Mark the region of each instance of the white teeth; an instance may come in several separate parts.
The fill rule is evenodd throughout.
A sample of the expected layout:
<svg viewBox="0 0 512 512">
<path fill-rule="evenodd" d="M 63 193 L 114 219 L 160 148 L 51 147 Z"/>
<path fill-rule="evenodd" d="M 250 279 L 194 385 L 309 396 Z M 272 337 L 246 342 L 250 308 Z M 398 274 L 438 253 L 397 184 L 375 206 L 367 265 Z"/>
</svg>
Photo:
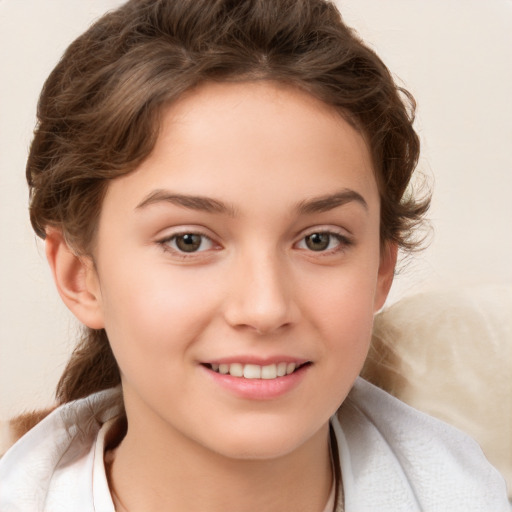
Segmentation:
<svg viewBox="0 0 512 512">
<path fill-rule="evenodd" d="M 293 373 L 293 372 L 296 368 L 296 364 L 294 363 L 288 363 L 287 366 L 286 373 L 288 374 Z"/>
<path fill-rule="evenodd" d="M 256 365 L 252 364 L 246 364 L 244 367 L 243 372 L 243 376 L 248 379 L 257 379 L 261 378 L 261 373 L 262 369 L 261 366 Z"/>
<path fill-rule="evenodd" d="M 275 379 L 277 376 L 277 368 L 275 364 L 265 366 L 261 367 L 261 378 L 266 379 Z"/>
<path fill-rule="evenodd" d="M 281 362 L 281 363 L 262 366 L 253 364 L 243 364 L 239 363 L 225 364 L 210 364 L 212 370 L 218 373 L 226 375 L 228 374 L 234 377 L 242 377 L 248 379 L 265 379 L 269 380 L 288 375 L 294 372 L 297 367 L 297 363 L 291 363 Z"/>
<path fill-rule="evenodd" d="M 229 372 L 231 376 L 238 377 L 242 377 L 244 374 L 244 367 L 242 364 L 238 363 L 234 363 L 230 365 L 230 369 Z"/>
<path fill-rule="evenodd" d="M 277 364 L 277 376 L 280 377 L 286 375 L 287 365 L 288 364 L 284 362 Z"/>
</svg>

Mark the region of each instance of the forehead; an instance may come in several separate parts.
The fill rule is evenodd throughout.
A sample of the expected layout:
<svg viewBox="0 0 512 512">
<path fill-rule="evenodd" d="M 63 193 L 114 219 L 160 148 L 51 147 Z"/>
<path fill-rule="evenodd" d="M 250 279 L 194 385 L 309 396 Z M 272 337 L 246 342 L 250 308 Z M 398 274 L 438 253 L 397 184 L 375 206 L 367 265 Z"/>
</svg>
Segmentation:
<svg viewBox="0 0 512 512">
<path fill-rule="evenodd" d="M 213 134 L 196 131 L 201 126 L 207 130 L 213 123 L 218 128 L 223 125 L 222 133 L 236 139 L 237 136 L 257 135 L 261 136 L 263 131 L 278 142 L 285 142 L 282 138 L 284 129 L 297 140 L 307 137 L 313 143 L 327 135 L 340 135 L 344 138 L 350 137 L 352 143 L 365 144 L 364 138 L 358 130 L 342 116 L 340 110 L 319 100 L 312 95 L 291 84 L 266 80 L 251 82 L 206 82 L 193 89 L 188 91 L 164 111 L 162 130 L 164 139 L 171 131 L 177 132 L 178 127 L 184 136 L 188 133 L 201 136 Z M 194 128 L 195 132 L 186 132 L 187 123 Z M 204 122 L 198 123 L 201 118 Z M 230 118 L 232 113 L 235 118 Z M 291 136 L 287 142 L 291 142 Z"/>
<path fill-rule="evenodd" d="M 310 196 L 322 196 L 349 187 L 364 196 L 378 196 L 370 155 L 364 139 L 336 110 L 297 88 L 272 82 L 261 81 L 238 83 L 207 83 L 189 92 L 163 112 L 159 136 L 151 154 L 134 173 L 114 181 L 106 196 L 111 195 L 111 189 L 119 189 L 121 197 L 141 196 L 142 192 L 165 188 L 182 193 L 225 198 L 230 202 L 257 197 L 264 203 L 275 199 L 282 202 L 306 200 Z"/>
</svg>

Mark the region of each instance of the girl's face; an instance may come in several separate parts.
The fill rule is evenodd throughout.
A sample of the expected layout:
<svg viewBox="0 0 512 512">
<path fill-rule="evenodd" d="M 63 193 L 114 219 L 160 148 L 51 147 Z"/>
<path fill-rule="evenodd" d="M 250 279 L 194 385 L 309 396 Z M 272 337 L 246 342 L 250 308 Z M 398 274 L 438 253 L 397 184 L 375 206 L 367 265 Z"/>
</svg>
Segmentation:
<svg viewBox="0 0 512 512">
<path fill-rule="evenodd" d="M 94 269 L 87 280 L 96 300 L 99 320 L 106 330 L 121 371 L 130 432 L 148 432 L 234 458 L 271 458 L 286 454 L 318 438 L 324 442 L 329 418 L 344 400 L 364 362 L 370 339 L 374 312 L 382 306 L 392 280 L 395 257 L 392 248 L 380 253 L 379 228 L 380 201 L 370 155 L 361 135 L 328 107 L 307 94 L 286 86 L 262 82 L 202 85 L 165 111 L 160 135 L 151 156 L 134 172 L 111 183 L 107 189 L 98 229 Z"/>
</svg>

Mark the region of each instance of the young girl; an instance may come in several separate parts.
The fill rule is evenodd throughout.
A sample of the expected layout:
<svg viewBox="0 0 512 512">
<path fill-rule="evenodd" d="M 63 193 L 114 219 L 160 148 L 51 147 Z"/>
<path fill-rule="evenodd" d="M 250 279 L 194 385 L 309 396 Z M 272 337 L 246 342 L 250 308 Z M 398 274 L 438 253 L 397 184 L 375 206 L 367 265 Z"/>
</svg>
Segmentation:
<svg viewBox="0 0 512 512">
<path fill-rule="evenodd" d="M 46 253 L 62 300 L 86 328 L 58 386 L 59 407 L 28 432 L 0 461 L 0 510 L 5 511 L 296 511 L 508 511 L 503 482 L 472 441 L 442 423 L 421 415 L 358 377 L 369 347 L 374 313 L 383 305 L 392 282 L 398 247 L 413 249 L 412 231 L 429 204 L 405 193 L 419 155 L 418 139 L 412 127 L 414 103 L 409 94 L 396 86 L 384 64 L 344 25 L 332 4 L 319 0 L 133 0 L 98 21 L 71 45 L 45 84 L 38 108 L 39 119 L 27 166 L 33 228 L 46 242 Z"/>
</svg>

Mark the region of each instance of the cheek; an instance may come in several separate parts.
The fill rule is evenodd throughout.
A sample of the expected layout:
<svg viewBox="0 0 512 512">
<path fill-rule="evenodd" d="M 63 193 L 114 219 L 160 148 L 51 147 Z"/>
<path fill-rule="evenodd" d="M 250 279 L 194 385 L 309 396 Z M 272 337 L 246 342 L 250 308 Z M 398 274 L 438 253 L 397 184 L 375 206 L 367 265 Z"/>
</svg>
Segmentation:
<svg viewBox="0 0 512 512">
<path fill-rule="evenodd" d="M 367 272 L 353 272 L 353 267 L 351 272 L 333 272 L 329 279 L 322 279 L 322 283 L 317 281 L 315 285 L 315 293 L 307 298 L 308 306 L 303 302 L 303 311 L 306 316 L 309 339 L 316 340 L 318 368 L 315 381 L 311 384 L 313 392 L 303 399 L 307 401 L 305 408 L 316 412 L 319 418 L 325 419 L 336 411 L 349 392 L 361 370 L 367 355 L 370 342 L 373 323 L 373 300 L 375 285 Z M 310 292 L 314 284 L 310 284 Z"/>
<path fill-rule="evenodd" d="M 337 358 L 342 366 L 348 368 L 352 365 L 359 366 L 364 362 L 371 338 L 374 314 L 374 301 L 376 285 L 376 265 L 362 265 L 356 270 L 334 272 L 321 288 L 317 285 L 316 292 L 309 300 L 312 321 L 326 342 L 325 348 L 333 358 Z"/>
<path fill-rule="evenodd" d="M 119 265 L 109 273 L 102 286 L 103 306 L 106 330 L 116 356 L 120 359 L 127 355 L 136 357 L 140 354 L 146 360 L 181 351 L 197 337 L 215 310 L 215 295 L 211 289 L 204 285 L 205 281 L 200 273 L 192 273 L 177 271 L 170 266 L 152 267 L 148 265 L 144 271 L 137 270 L 126 262 Z"/>
<path fill-rule="evenodd" d="M 361 295 L 351 293 L 347 288 L 334 296 L 330 302 L 328 297 L 324 297 L 325 302 L 322 315 L 321 325 L 320 329 L 326 342 L 326 349 L 333 358 L 337 358 L 340 365 L 347 368 L 358 367 L 364 362 L 369 346 L 373 325 L 373 302 Z"/>
</svg>

